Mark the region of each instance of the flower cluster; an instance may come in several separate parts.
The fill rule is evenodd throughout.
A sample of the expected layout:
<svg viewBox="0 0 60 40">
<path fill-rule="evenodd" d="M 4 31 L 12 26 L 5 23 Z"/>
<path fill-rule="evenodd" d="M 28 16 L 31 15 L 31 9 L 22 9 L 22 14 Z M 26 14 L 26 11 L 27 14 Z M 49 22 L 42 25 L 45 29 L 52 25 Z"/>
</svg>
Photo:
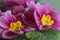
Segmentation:
<svg viewBox="0 0 60 40">
<path fill-rule="evenodd" d="M 16 38 L 15 37 L 20 34 L 24 34 L 26 32 L 35 31 L 48 30 L 46 29 L 56 30 L 60 30 L 60 14 L 47 3 L 42 4 L 38 3 L 35 3 L 35 0 L 4 0 L 4 6 L 5 4 L 4 8 L 5 6 L 7 10 L 6 12 L 1 12 L 0 10 L 0 34 L 1 36 L 0 37 L 8 39 Z"/>
</svg>

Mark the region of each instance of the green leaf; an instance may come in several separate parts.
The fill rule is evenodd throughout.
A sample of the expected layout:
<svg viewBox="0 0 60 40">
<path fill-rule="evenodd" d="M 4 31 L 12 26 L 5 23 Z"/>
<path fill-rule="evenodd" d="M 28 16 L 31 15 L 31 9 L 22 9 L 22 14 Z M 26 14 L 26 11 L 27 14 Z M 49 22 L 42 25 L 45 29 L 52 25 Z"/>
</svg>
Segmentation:
<svg viewBox="0 0 60 40">
<path fill-rule="evenodd" d="M 36 32 L 30 32 L 26 33 L 26 37 L 30 39 L 31 40 L 60 40 L 60 31 L 56 31 L 48 30 L 48 31 Z"/>
<path fill-rule="evenodd" d="M 4 0 L 0 0 L 0 3 L 4 3 Z"/>
<path fill-rule="evenodd" d="M 41 1 L 39 0 L 35 0 L 36 3 Z"/>
<path fill-rule="evenodd" d="M 24 36 L 26 35 L 20 35 L 14 39 L 12 40 L 29 40 Z"/>
<path fill-rule="evenodd" d="M 5 7 L 0 7 L 0 9 L 3 13 L 4 12 L 7 10 Z"/>
</svg>

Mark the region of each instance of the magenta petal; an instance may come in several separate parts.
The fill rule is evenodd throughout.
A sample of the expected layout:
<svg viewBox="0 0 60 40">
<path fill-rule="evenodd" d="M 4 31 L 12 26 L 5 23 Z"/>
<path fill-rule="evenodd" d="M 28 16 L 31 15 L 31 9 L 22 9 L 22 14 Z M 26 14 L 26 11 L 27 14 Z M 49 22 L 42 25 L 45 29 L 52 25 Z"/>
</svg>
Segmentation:
<svg viewBox="0 0 60 40">
<path fill-rule="evenodd" d="M 58 27 L 54 27 L 51 29 L 56 30 L 60 30 L 60 27 L 56 26 Z"/>
<path fill-rule="evenodd" d="M 29 27 L 24 28 L 24 31 L 29 32 L 30 31 L 34 31 L 36 29 L 31 27 L 27 26 Z"/>
<path fill-rule="evenodd" d="M 19 18 L 20 18 L 23 13 L 17 13 L 15 16 Z"/>
<path fill-rule="evenodd" d="M 5 29 L 0 28 L 0 35 L 4 30 Z"/>
<path fill-rule="evenodd" d="M 34 14 L 35 20 L 38 27 L 40 27 L 41 23 L 40 20 L 41 20 L 38 14 L 38 12 L 37 14 L 35 10 Z"/>
<path fill-rule="evenodd" d="M 39 14 L 40 12 L 43 7 L 40 3 L 37 3 L 36 5 L 36 9 L 38 12 Z M 41 8 L 40 9 L 40 7 L 41 7 Z"/>
<path fill-rule="evenodd" d="M 24 5 L 22 4 L 26 5 L 26 2 L 34 1 L 36 0 L 4 0 L 4 3 L 9 6 L 10 4 L 10 6 L 15 5 Z"/>
<path fill-rule="evenodd" d="M 44 26 L 42 25 L 40 25 L 39 29 L 41 30 L 45 30 Z"/>
<path fill-rule="evenodd" d="M 3 33 L 4 29 L 0 28 L 0 38 L 2 38 L 1 35 Z"/>
<path fill-rule="evenodd" d="M 14 33 L 7 30 L 6 30 L 2 33 L 2 37 L 6 39 L 12 39 L 16 37 L 18 35 Z"/>
<path fill-rule="evenodd" d="M 2 16 L 0 18 L 0 26 L 3 28 L 8 28 L 8 24 L 7 26 L 8 22 L 7 18 L 6 18 Z"/>
<path fill-rule="evenodd" d="M 3 16 L 1 16 L 0 19 L 1 21 L 6 23 L 7 25 L 8 23 L 9 22 L 7 18 Z"/>
<path fill-rule="evenodd" d="M 24 6 L 15 6 L 14 10 L 13 8 L 13 13 L 16 14 L 17 14 L 24 11 Z"/>
<path fill-rule="evenodd" d="M 29 8 L 34 10 L 36 5 L 34 5 L 36 4 L 32 1 L 29 2 L 31 3 L 27 2 L 27 5 Z"/>
<path fill-rule="evenodd" d="M 13 17 L 12 19 L 13 15 L 12 17 L 12 12 L 9 10 L 5 12 L 5 16 L 10 22 L 12 20 L 13 22 Z"/>
<path fill-rule="evenodd" d="M 12 21 L 16 21 L 16 17 L 14 16 L 10 10 L 8 10 L 7 12 L 6 10 L 4 17 L 6 17 L 10 23 L 11 20 Z"/>
<path fill-rule="evenodd" d="M 56 20 L 55 21 L 54 25 L 52 27 L 53 30 L 60 30 L 60 17 L 59 19 L 60 15 L 60 14 L 56 12 L 52 13 L 51 12 L 52 19 Z"/>
<path fill-rule="evenodd" d="M 60 22 L 56 22 L 52 27 L 53 30 L 60 30 Z"/>
<path fill-rule="evenodd" d="M 27 2 L 34 1 L 36 0 L 17 0 L 19 1 L 15 0 L 16 3 L 21 4 L 25 4 Z"/>
<path fill-rule="evenodd" d="M 34 16 L 33 12 L 30 11 L 25 13 L 20 17 L 22 17 L 22 21 L 27 25 L 34 26 L 36 26 L 34 18 L 33 14 Z"/>
<path fill-rule="evenodd" d="M 52 18 L 56 21 L 59 21 L 60 23 L 60 14 L 56 12 L 52 13 L 51 14 Z"/>
<path fill-rule="evenodd" d="M 54 9 L 50 6 L 48 2 L 43 5 L 44 7 L 45 12 L 48 13 L 51 11 L 54 11 Z"/>
<path fill-rule="evenodd" d="M 20 4 L 24 4 L 25 2 L 25 0 L 17 0 L 19 1 L 15 0 L 14 1 L 15 3 Z"/>
<path fill-rule="evenodd" d="M 4 15 L 3 14 L 0 18 L 0 26 L 4 28 L 10 28 L 8 26 L 10 22 L 15 21 L 16 21 L 15 15 L 14 17 L 9 9 L 8 11 L 5 12 Z"/>
<path fill-rule="evenodd" d="M 21 31 L 16 31 L 13 33 L 21 34 L 25 33 L 24 32 L 20 30 Z"/>
</svg>

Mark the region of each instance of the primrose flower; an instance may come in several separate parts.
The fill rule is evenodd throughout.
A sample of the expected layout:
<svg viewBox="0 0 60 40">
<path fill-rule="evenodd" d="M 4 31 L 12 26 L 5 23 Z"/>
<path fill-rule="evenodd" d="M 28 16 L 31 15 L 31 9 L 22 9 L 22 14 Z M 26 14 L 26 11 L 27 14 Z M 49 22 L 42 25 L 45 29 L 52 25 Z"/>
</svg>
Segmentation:
<svg viewBox="0 0 60 40">
<path fill-rule="evenodd" d="M 4 7 L 8 10 L 12 10 L 13 14 L 16 15 L 20 15 L 20 12 L 24 12 L 24 11 L 27 6 L 26 2 L 30 2 L 31 1 L 35 2 L 35 0 L 4 0 L 4 6 L 2 7 Z"/>
<path fill-rule="evenodd" d="M 36 7 L 36 9 L 34 13 L 35 20 L 37 25 L 40 30 L 45 30 L 50 28 L 51 29 L 56 30 L 60 30 L 60 17 L 59 19 L 60 15 L 59 13 L 57 13 L 51 6 L 50 7 L 48 3 L 43 4 L 39 4 L 39 2 Z"/>
<path fill-rule="evenodd" d="M 22 21 L 17 19 L 14 15 L 12 15 L 11 11 L 6 11 L 8 12 L 5 12 L 3 16 L 0 17 L 0 23 L 1 29 L 5 30 L 2 32 L 2 37 L 7 39 L 11 39 L 15 37 L 19 34 L 23 34 L 25 32 L 32 31 L 36 29 L 30 26 L 24 25 Z"/>
<path fill-rule="evenodd" d="M 29 2 L 26 2 L 27 6 L 26 8 L 23 6 L 15 6 L 14 10 L 13 8 L 13 13 L 19 20 L 21 18 L 24 23 L 31 26 L 36 26 L 34 18 L 34 9 L 33 8 L 29 8 L 31 7 L 29 6 L 31 2 L 31 4 L 31 6 L 33 1 L 31 1 Z"/>
<path fill-rule="evenodd" d="M 28 25 L 35 27 L 36 27 L 36 25 L 34 17 L 34 13 L 36 5 L 34 5 L 36 4 L 32 1 L 28 2 L 25 3 L 27 3 L 27 7 L 24 13 L 24 14 L 21 15 L 22 17 L 23 22 Z"/>
<path fill-rule="evenodd" d="M 28 6 L 24 7 L 23 5 L 16 6 L 12 8 L 14 9 L 11 10 L 13 10 L 13 14 L 17 16 L 15 17 L 19 17 L 20 15 L 29 11 L 31 11 L 30 9 L 31 9 L 32 9 L 33 12 L 33 10 L 34 7 L 32 6 L 34 4 L 32 3 L 33 1 L 29 1 L 31 2 L 26 2 L 26 5 Z M 30 7 L 29 5 L 31 5 L 33 8 Z M 29 13 L 30 13 L 31 12 L 29 12 Z"/>
</svg>

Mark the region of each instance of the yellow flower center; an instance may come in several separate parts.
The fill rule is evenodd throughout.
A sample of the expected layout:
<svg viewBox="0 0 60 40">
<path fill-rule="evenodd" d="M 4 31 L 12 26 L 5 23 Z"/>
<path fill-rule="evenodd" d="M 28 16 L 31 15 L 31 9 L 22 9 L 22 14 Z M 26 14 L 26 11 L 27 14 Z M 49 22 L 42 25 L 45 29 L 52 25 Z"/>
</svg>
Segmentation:
<svg viewBox="0 0 60 40">
<path fill-rule="evenodd" d="M 51 16 L 50 15 L 46 15 L 44 14 L 41 20 L 42 23 L 45 27 L 46 25 L 49 26 L 53 25 L 54 21 L 55 20 L 51 20 Z"/>
<path fill-rule="evenodd" d="M 23 29 L 23 27 L 24 27 L 20 21 L 16 21 L 18 22 L 14 22 L 10 23 L 10 27 L 9 30 L 12 31 L 17 31 Z"/>
</svg>

